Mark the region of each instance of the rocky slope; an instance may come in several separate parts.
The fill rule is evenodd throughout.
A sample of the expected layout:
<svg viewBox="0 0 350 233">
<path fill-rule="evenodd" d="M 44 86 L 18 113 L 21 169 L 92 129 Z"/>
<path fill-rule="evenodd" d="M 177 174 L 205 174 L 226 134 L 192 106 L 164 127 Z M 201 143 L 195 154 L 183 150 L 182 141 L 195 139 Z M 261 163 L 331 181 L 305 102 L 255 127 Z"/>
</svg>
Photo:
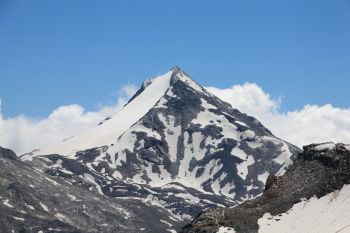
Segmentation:
<svg viewBox="0 0 350 233">
<path fill-rule="evenodd" d="M 44 233 L 63 232 L 69 233 L 102 232 L 174 232 L 180 228 L 179 222 L 169 217 L 167 211 L 162 208 L 136 200 L 130 199 L 112 199 L 80 187 L 86 185 L 83 180 L 80 185 L 72 185 L 63 180 L 44 173 L 40 170 L 29 166 L 20 161 L 12 151 L 0 147 L 0 233 L 18 232 L 23 233 Z"/>
<path fill-rule="evenodd" d="M 263 195 L 253 200 L 247 201 L 234 208 L 226 209 L 214 209 L 202 214 L 190 225 L 183 230 L 184 233 L 204 232 L 211 233 L 218 232 L 255 233 L 260 232 L 264 233 L 285 232 L 293 233 L 302 232 L 309 232 L 340 233 L 350 232 L 350 145 L 326 143 L 324 144 L 315 144 L 304 147 L 303 153 L 299 154 L 297 159 L 294 163 L 286 172 L 283 176 L 277 177 L 271 174 L 267 181 L 265 191 Z"/>
<path fill-rule="evenodd" d="M 106 197 L 117 199 L 127 198 L 162 207 L 167 210 L 169 216 L 180 222 L 190 220 L 207 208 L 231 206 L 262 193 L 269 174 L 282 175 L 300 150 L 294 146 L 276 137 L 257 120 L 238 111 L 208 92 L 177 67 L 165 74 L 145 82 L 141 88 L 123 109 L 109 117 L 91 130 L 58 143 L 22 156 L 21 160 L 49 175 L 58 177 L 64 182 L 90 190 Z"/>
</svg>

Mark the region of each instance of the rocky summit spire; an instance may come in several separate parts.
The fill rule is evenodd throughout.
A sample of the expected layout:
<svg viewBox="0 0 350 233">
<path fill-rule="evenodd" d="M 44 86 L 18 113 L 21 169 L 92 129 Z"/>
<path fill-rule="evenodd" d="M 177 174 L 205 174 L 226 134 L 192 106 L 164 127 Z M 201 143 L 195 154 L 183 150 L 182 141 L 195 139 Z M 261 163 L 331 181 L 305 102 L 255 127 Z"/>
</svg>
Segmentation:
<svg viewBox="0 0 350 233">
<path fill-rule="evenodd" d="M 182 69 L 178 66 L 174 66 L 171 70 L 173 73 L 174 74 L 179 74 L 184 73 Z"/>
<path fill-rule="evenodd" d="M 203 91 L 203 88 L 197 83 L 186 73 L 179 67 L 177 66 L 175 66 L 169 71 L 172 72 L 171 80 L 170 81 L 170 85 L 173 85 L 176 81 L 180 80 L 184 82 L 189 85 L 196 86 L 198 90 Z"/>
</svg>

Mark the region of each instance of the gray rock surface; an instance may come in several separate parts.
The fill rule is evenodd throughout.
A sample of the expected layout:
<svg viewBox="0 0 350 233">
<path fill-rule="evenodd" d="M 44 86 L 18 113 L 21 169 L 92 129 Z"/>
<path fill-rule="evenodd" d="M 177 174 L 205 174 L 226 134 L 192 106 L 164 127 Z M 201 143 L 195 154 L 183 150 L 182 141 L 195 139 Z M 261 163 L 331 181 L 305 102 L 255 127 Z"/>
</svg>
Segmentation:
<svg viewBox="0 0 350 233">
<path fill-rule="evenodd" d="M 183 223 L 180 224 L 169 217 L 169 214 L 163 209 L 152 205 L 148 205 L 138 200 L 128 199 L 112 199 L 80 187 L 77 185 L 72 185 L 63 180 L 44 173 L 40 169 L 31 167 L 19 160 L 11 150 L 0 148 L 0 233 L 17 232 L 23 233 L 54 232 L 127 232 L 148 232 L 165 232 L 168 230 L 178 230 Z M 81 186 L 87 185 L 82 182 Z"/>
</svg>

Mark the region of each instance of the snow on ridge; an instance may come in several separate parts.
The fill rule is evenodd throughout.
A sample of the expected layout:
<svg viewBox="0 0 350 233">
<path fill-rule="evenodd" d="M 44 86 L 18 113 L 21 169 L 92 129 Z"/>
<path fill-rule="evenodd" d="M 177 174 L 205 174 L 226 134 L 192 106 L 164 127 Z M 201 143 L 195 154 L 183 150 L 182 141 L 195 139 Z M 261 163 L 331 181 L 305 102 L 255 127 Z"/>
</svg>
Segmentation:
<svg viewBox="0 0 350 233">
<path fill-rule="evenodd" d="M 170 87 L 170 82 L 173 72 L 174 71 L 170 71 L 165 74 L 152 79 L 146 89 L 138 96 L 116 113 L 112 115 L 110 119 L 102 124 L 95 127 L 79 135 L 72 137 L 67 140 L 58 143 L 54 145 L 50 145 L 40 150 L 36 151 L 31 155 L 27 155 L 27 157 L 51 154 L 59 154 L 72 156 L 78 151 L 108 145 L 115 143 L 122 134 L 141 118 L 157 103 Z M 25 155 L 22 159 L 26 159 Z"/>
<path fill-rule="evenodd" d="M 303 200 L 295 205 L 287 212 L 277 216 L 272 216 L 267 212 L 263 217 L 259 219 L 258 223 L 260 227 L 259 233 L 273 233 L 281 232 L 281 228 L 286 233 L 296 233 L 300 232 L 317 233 L 323 233 L 336 232 L 343 233 L 350 232 L 350 185 L 346 185 L 340 190 L 338 190 L 318 199 L 314 197 L 308 200 Z"/>
<path fill-rule="evenodd" d="M 328 143 L 323 143 L 316 146 L 315 149 L 315 150 L 319 151 L 326 150 L 330 150 L 334 149 L 334 148 L 336 144 L 332 142 L 326 142 Z"/>
<path fill-rule="evenodd" d="M 350 151 L 350 145 L 346 144 L 348 145 L 345 145 L 345 148 Z"/>
<path fill-rule="evenodd" d="M 218 233 L 235 233 L 235 230 L 233 228 L 225 227 L 222 226 L 222 228 L 221 226 L 217 232 Z"/>
<path fill-rule="evenodd" d="M 314 149 L 317 151 L 332 150 L 334 149 L 337 144 L 338 143 L 330 142 L 325 142 L 327 143 L 316 144 Z M 345 149 L 350 151 L 350 144 L 344 144 L 340 143 L 338 144 L 342 145 Z"/>
</svg>

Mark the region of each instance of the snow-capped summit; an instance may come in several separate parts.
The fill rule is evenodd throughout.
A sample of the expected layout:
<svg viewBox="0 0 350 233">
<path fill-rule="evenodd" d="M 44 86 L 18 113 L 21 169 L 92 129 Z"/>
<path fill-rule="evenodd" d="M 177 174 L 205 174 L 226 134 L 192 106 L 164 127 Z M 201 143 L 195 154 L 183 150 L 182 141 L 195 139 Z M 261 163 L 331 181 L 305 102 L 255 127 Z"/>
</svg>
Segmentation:
<svg viewBox="0 0 350 233">
<path fill-rule="evenodd" d="M 131 127 L 132 125 L 148 112 L 165 93 L 170 86 L 170 81 L 174 72 L 171 70 L 165 74 L 148 81 L 146 86 L 144 84 L 141 92 L 119 111 L 109 117 L 110 119 L 99 125 L 85 132 L 53 145 L 49 145 L 45 148 L 35 151 L 34 155 L 52 154 L 73 155 L 77 152 L 87 149 L 108 145 L 115 143 L 121 134 Z"/>
<path fill-rule="evenodd" d="M 79 135 L 23 156 L 22 160 L 44 170 L 46 173 L 61 177 L 72 184 L 78 184 L 84 181 L 91 184 L 88 188 L 106 196 L 116 198 L 126 197 L 139 199 L 153 205 L 160 205 L 177 219 L 191 219 L 205 208 L 219 206 L 230 206 L 262 193 L 268 174 L 282 175 L 300 150 L 296 147 L 276 137 L 256 119 L 241 112 L 208 92 L 178 67 L 174 68 L 165 74 L 145 82 L 142 86 L 124 107 L 97 126 Z"/>
<path fill-rule="evenodd" d="M 112 144 L 128 129 L 150 110 L 178 80 L 185 83 L 194 90 L 209 94 L 207 91 L 195 82 L 178 67 L 176 66 L 163 75 L 145 81 L 142 86 L 125 106 L 119 111 L 112 115 L 107 117 L 105 121 L 101 122 L 100 124 L 84 133 L 74 136 L 52 145 L 34 151 L 30 156 L 50 154 L 74 155 L 76 152 L 88 149 Z"/>
</svg>

